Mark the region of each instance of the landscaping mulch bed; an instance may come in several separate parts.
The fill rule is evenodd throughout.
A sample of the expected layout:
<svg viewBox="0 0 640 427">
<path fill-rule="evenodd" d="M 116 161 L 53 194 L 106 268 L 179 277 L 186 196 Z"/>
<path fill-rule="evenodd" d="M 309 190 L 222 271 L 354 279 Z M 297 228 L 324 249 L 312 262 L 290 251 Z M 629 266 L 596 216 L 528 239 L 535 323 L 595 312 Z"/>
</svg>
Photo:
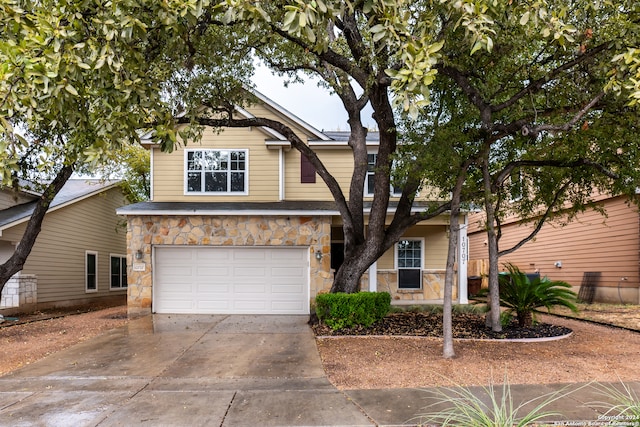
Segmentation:
<svg viewBox="0 0 640 427">
<path fill-rule="evenodd" d="M 442 313 L 402 312 L 400 313 L 391 313 L 379 321 L 368 327 L 359 326 L 334 330 L 326 325 L 317 323 L 311 326 L 316 336 L 353 336 L 357 335 L 378 336 L 403 336 L 442 337 Z M 485 318 L 484 314 L 468 313 L 453 313 L 453 337 L 459 339 L 526 339 L 559 337 L 572 333 L 570 328 L 544 323 L 539 323 L 530 328 L 520 328 L 515 321 L 508 326 L 503 328 L 503 332 L 494 332 L 489 328 L 485 326 Z"/>
</svg>

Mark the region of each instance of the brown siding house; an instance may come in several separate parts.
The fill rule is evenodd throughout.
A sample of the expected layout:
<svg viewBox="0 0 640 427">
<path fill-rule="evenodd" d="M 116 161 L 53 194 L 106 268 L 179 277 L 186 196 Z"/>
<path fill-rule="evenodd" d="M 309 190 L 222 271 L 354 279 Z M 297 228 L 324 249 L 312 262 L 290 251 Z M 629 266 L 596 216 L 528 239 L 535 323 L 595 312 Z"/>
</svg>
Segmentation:
<svg viewBox="0 0 640 427">
<path fill-rule="evenodd" d="M 638 207 L 629 203 L 624 196 L 603 198 L 599 203 L 606 210 L 606 217 L 591 208 L 580 214 L 572 221 L 564 225 L 559 222 L 545 224 L 535 238 L 511 254 L 500 257 L 501 271 L 505 262 L 513 263 L 525 272 L 537 272 L 552 279 L 565 281 L 574 286 L 574 290 L 578 293 L 586 272 L 601 273 L 596 285 L 594 301 L 639 304 L 640 232 Z M 473 276 L 486 270 L 488 256 L 486 235 L 483 224 L 483 213 L 470 214 L 469 246 L 470 252 L 469 274 Z M 504 224 L 499 245 L 500 249 L 508 249 L 532 231 L 532 225 L 512 220 Z"/>
</svg>

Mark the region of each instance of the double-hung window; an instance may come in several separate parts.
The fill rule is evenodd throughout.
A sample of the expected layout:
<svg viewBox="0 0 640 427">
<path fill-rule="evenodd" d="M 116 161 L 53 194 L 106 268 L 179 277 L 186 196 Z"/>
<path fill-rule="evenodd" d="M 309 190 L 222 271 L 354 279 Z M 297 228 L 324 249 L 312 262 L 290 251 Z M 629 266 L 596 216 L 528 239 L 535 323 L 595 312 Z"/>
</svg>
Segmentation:
<svg viewBox="0 0 640 427">
<path fill-rule="evenodd" d="M 423 241 L 416 239 L 405 239 L 398 242 L 396 246 L 396 255 L 398 275 L 398 289 L 422 289 Z"/>
<path fill-rule="evenodd" d="M 247 150 L 224 150 L 203 149 L 199 150 L 186 150 L 186 194 L 247 194 L 248 184 L 248 172 L 247 168 L 248 158 Z"/>
<path fill-rule="evenodd" d="M 376 169 L 377 153 L 368 153 L 367 156 L 367 174 L 365 182 L 365 195 L 369 196 L 373 196 L 375 187 L 375 173 Z M 390 190 L 392 195 L 396 196 L 400 196 L 402 193 L 402 188 L 394 185 L 392 185 Z"/>
<path fill-rule="evenodd" d="M 112 255 L 110 257 L 110 288 L 114 290 L 127 288 L 127 273 L 126 256 Z"/>
<path fill-rule="evenodd" d="M 98 253 L 93 251 L 85 251 L 85 288 L 86 292 L 96 292 L 98 284 L 97 279 L 98 281 L 97 273 L 98 275 Z"/>
</svg>

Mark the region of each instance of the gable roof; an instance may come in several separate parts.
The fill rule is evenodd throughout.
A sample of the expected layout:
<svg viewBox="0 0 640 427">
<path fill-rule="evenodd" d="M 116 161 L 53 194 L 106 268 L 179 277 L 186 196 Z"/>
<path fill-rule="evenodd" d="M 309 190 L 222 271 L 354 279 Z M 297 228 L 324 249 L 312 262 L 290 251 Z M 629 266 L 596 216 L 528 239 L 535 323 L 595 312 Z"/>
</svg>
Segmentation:
<svg viewBox="0 0 640 427">
<path fill-rule="evenodd" d="M 283 115 L 313 135 L 320 140 L 327 141 L 332 139 L 324 133 L 298 117 L 261 93 L 254 89 L 251 89 L 250 92 L 257 98 L 262 102 L 269 106 Z"/>
<path fill-rule="evenodd" d="M 48 213 L 77 202 L 112 188 L 116 186 L 119 182 L 114 180 L 88 179 L 70 179 L 56 196 L 53 200 L 49 208 Z M 8 208 L 0 211 L 0 233 L 4 230 L 29 220 L 35 208 L 37 201 L 35 200 L 30 202 Z"/>
</svg>

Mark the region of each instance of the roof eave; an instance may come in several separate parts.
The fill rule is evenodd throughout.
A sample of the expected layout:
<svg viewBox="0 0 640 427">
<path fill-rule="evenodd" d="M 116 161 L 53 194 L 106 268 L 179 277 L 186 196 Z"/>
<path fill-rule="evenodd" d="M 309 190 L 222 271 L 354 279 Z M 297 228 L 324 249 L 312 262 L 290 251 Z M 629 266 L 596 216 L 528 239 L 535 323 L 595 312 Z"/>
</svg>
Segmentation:
<svg viewBox="0 0 640 427">
<path fill-rule="evenodd" d="M 73 204 L 111 189 L 117 186 L 120 182 L 115 182 L 111 184 L 96 190 L 78 197 L 56 205 L 51 207 L 47 210 L 47 214 L 63 208 Z M 28 221 L 31 217 L 33 213 L 32 209 L 31 211 L 20 218 L 15 220 L 11 222 L 0 226 L 0 237 L 2 232 L 2 231 L 16 226 Z M 37 203 L 35 200 L 31 203 Z"/>
</svg>

